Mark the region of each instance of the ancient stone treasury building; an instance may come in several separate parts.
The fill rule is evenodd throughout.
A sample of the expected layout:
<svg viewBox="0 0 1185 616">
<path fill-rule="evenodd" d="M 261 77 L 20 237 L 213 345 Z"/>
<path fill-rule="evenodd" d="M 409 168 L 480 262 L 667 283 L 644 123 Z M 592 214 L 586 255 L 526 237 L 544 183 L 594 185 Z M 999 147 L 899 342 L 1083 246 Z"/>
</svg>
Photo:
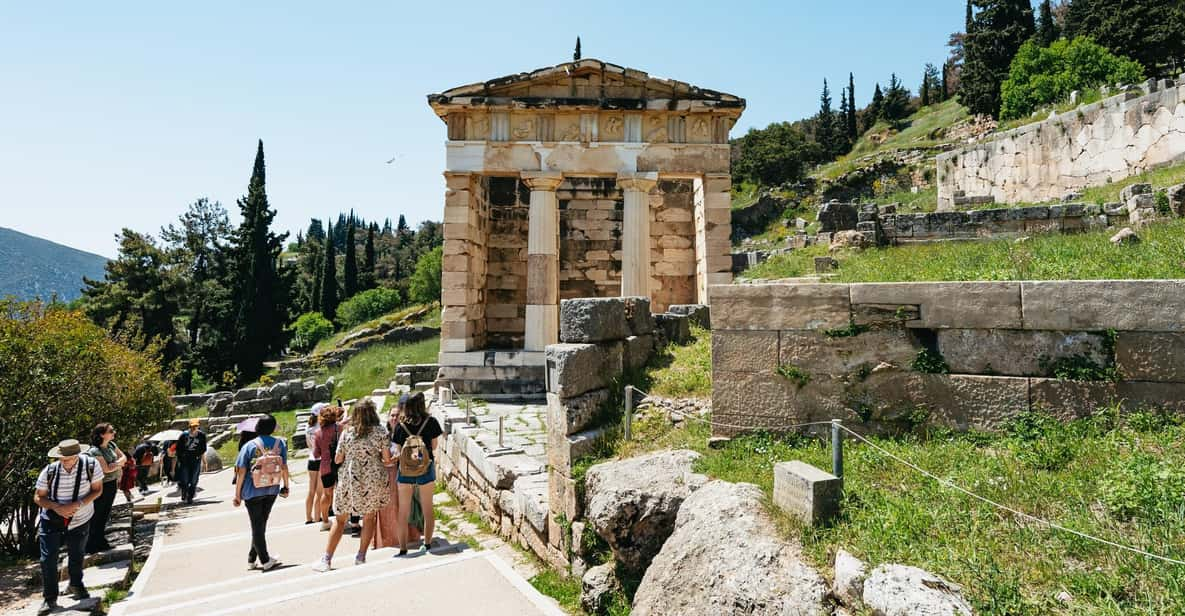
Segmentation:
<svg viewBox="0 0 1185 616">
<path fill-rule="evenodd" d="M 580 297 L 640 296 L 649 298 L 655 313 L 675 304 L 707 303 L 708 285 L 731 283 L 729 132 L 746 106 L 742 98 L 592 59 L 586 59 L 455 88 L 428 96 L 428 103 L 448 127 L 442 296 L 441 378 L 463 393 L 541 394 L 544 390 L 544 348 L 557 342 L 559 301 Z"/>
</svg>

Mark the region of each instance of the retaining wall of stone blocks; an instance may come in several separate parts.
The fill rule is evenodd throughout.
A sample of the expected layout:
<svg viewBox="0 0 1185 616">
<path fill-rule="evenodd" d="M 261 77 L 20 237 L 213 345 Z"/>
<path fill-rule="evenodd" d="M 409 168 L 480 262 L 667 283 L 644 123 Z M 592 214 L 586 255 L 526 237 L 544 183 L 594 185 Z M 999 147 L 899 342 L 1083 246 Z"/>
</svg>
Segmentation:
<svg viewBox="0 0 1185 616">
<path fill-rule="evenodd" d="M 840 418 L 855 429 L 870 432 L 894 432 L 924 423 L 964 430 L 996 430 L 1021 411 L 1041 409 L 1061 418 L 1078 418 L 1117 401 L 1126 409 L 1159 407 L 1185 413 L 1185 280 L 1122 280 L 1114 281 L 1068 281 L 725 285 L 711 287 L 714 421 L 736 427 L 714 427 L 714 433 L 723 437 L 753 429 Z M 1100 380 L 1074 381 L 1053 378 L 1057 363 L 1093 367 Z M 920 355 L 947 365 L 948 373 L 920 372 L 916 363 Z"/>
<path fill-rule="evenodd" d="M 1039 202 L 1060 199 L 1067 192 L 1124 178 L 1160 165 L 1185 160 L 1185 74 L 1178 80 L 1149 81 L 1114 96 L 1038 122 L 1005 132 L 994 139 L 939 155 L 936 160 L 939 210 L 953 209 L 955 192 L 961 191 L 968 195 L 993 197 L 998 203 Z"/>
</svg>

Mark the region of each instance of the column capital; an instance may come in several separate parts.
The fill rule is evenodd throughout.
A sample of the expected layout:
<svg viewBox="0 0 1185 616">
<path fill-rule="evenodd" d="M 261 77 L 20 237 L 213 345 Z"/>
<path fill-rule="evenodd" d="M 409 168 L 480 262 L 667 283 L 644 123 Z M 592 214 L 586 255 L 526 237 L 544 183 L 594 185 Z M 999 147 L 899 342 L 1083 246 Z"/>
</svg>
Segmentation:
<svg viewBox="0 0 1185 616">
<path fill-rule="evenodd" d="M 640 173 L 619 173 L 617 177 L 617 185 L 624 190 L 635 190 L 646 193 L 655 187 L 658 181 L 658 172 L 642 172 Z"/>
<path fill-rule="evenodd" d="M 559 172 L 531 171 L 520 172 L 520 176 L 530 189 L 534 191 L 555 191 L 563 180 L 563 174 Z"/>
</svg>

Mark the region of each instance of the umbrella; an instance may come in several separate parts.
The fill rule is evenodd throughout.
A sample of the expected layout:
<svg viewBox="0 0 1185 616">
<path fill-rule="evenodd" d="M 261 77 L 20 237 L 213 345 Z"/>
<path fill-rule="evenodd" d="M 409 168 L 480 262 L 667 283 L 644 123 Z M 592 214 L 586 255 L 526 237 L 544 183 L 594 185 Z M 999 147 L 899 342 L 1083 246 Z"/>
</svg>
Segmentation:
<svg viewBox="0 0 1185 616">
<path fill-rule="evenodd" d="M 260 418 L 258 417 L 250 417 L 243 420 L 237 424 L 236 429 L 237 432 L 255 432 L 257 424 Z"/>
<path fill-rule="evenodd" d="M 177 440 L 182 433 L 182 430 L 170 429 L 159 432 L 149 438 L 150 441 L 159 442 Z"/>
</svg>

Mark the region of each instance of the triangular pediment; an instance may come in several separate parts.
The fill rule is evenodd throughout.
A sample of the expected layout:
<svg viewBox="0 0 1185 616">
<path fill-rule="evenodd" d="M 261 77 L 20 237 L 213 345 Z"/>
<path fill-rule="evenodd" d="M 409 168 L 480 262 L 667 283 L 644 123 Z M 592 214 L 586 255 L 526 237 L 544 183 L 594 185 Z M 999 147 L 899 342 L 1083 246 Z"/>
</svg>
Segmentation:
<svg viewBox="0 0 1185 616">
<path fill-rule="evenodd" d="M 651 76 L 646 72 L 592 59 L 585 59 L 453 88 L 427 97 L 433 106 L 518 103 L 530 105 L 552 105 L 587 104 L 593 101 L 622 100 L 653 101 L 657 100 L 710 101 L 717 105 L 744 109 L 744 100 L 733 95 L 694 86 L 685 82 Z"/>
</svg>

